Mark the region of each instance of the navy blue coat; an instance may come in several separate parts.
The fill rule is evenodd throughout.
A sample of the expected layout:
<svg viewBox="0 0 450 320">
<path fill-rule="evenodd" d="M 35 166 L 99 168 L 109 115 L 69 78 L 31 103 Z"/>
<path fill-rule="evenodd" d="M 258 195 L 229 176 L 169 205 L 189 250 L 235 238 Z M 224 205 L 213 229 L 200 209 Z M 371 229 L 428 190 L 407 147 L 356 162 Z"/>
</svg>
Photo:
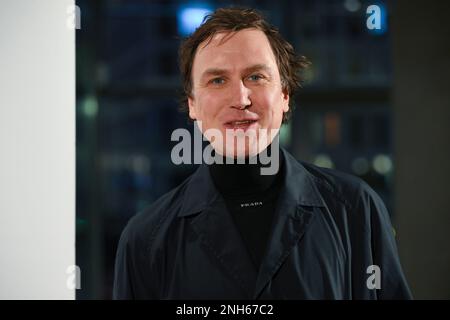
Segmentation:
<svg viewBox="0 0 450 320">
<path fill-rule="evenodd" d="M 132 218 L 122 234 L 117 251 L 113 298 L 118 299 L 410 299 L 411 295 L 400 265 L 392 227 L 386 208 L 377 194 L 364 181 L 349 175 L 299 162 L 282 149 L 286 161 L 283 184 L 275 214 L 270 241 L 260 270 L 256 270 L 221 196 L 214 186 L 207 165 L 201 165 L 193 175 L 175 189 L 166 194 L 145 210 Z M 380 289 L 374 288 L 375 277 L 379 277 Z M 379 273 L 367 269 L 373 265 L 379 266 Z"/>
</svg>

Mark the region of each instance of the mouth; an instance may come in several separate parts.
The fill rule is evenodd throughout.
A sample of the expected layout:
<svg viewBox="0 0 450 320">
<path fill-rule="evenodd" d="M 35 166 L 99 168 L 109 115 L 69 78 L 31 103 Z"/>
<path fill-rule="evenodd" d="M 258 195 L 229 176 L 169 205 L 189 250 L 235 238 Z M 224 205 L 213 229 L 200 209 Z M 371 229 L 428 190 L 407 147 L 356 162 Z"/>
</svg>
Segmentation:
<svg viewBox="0 0 450 320">
<path fill-rule="evenodd" d="M 225 123 L 224 126 L 226 129 L 235 130 L 242 129 L 240 130 L 246 131 L 255 127 L 256 127 L 257 121 L 258 120 L 238 120 L 236 121 L 230 121 Z"/>
</svg>

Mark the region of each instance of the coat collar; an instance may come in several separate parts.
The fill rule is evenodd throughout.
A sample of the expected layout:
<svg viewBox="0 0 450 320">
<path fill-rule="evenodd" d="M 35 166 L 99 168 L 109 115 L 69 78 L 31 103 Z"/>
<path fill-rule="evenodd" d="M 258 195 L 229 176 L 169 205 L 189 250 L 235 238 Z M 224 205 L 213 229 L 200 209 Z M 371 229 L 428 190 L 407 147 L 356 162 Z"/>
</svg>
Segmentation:
<svg viewBox="0 0 450 320">
<path fill-rule="evenodd" d="M 324 203 L 312 179 L 313 179 L 301 163 L 300 163 L 283 148 L 279 148 L 285 157 L 285 171 L 283 179 L 283 185 L 281 192 L 284 201 L 293 205 L 313 206 L 320 207 L 324 206 Z M 202 164 L 194 173 L 188 182 L 181 209 L 179 213 L 180 217 L 192 215 L 202 211 L 217 199 L 220 195 L 212 180 L 207 164 Z"/>
</svg>

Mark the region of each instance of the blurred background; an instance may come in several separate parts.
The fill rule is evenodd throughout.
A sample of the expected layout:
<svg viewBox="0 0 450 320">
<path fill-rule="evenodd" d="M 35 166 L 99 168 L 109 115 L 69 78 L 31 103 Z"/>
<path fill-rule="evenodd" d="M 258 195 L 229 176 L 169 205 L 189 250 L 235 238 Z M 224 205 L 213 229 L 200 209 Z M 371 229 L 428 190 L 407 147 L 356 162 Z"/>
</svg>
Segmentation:
<svg viewBox="0 0 450 320">
<path fill-rule="evenodd" d="M 170 139 L 172 131 L 178 128 L 192 129 L 185 114 L 180 113 L 177 99 L 181 84 L 178 70 L 177 53 L 180 39 L 195 30 L 206 14 L 219 7 L 238 5 L 259 9 L 294 46 L 297 52 L 309 58 L 313 63 L 306 75 L 307 81 L 297 100 L 297 106 L 292 121 L 282 127 L 281 142 L 296 158 L 324 167 L 330 167 L 359 176 L 371 185 L 384 200 L 393 220 L 404 270 L 415 298 L 450 299 L 450 206 L 449 199 L 450 157 L 449 153 L 450 95 L 448 90 L 450 70 L 449 28 L 446 24 L 447 1 L 379 1 L 351 0 L 207 1 L 79 0 L 81 27 L 76 33 L 76 261 L 81 270 L 81 290 L 77 290 L 77 299 L 111 299 L 115 254 L 120 234 L 126 223 L 133 215 L 179 184 L 196 169 L 196 165 L 173 165 L 170 159 L 171 148 L 175 145 Z M 369 30 L 367 7 L 376 4 L 381 10 L 381 29 Z"/>
</svg>

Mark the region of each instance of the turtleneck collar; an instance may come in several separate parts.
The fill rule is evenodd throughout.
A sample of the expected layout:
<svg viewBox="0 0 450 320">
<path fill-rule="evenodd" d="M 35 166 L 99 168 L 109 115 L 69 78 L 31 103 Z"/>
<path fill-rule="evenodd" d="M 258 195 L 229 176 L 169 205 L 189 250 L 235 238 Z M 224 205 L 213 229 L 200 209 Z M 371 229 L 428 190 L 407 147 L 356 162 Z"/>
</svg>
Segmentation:
<svg viewBox="0 0 450 320">
<path fill-rule="evenodd" d="M 209 166 L 209 170 L 214 183 L 220 193 L 225 196 L 243 196 L 250 195 L 267 191 L 272 186 L 278 181 L 283 171 L 284 159 L 283 153 L 279 149 L 280 163 L 278 173 L 273 175 L 261 175 L 261 168 L 265 167 L 258 159 L 254 165 L 247 157 L 244 165 L 235 162 L 228 165 L 225 158 L 222 164 L 214 163 Z M 270 155 L 272 145 L 268 145 Z"/>
</svg>

